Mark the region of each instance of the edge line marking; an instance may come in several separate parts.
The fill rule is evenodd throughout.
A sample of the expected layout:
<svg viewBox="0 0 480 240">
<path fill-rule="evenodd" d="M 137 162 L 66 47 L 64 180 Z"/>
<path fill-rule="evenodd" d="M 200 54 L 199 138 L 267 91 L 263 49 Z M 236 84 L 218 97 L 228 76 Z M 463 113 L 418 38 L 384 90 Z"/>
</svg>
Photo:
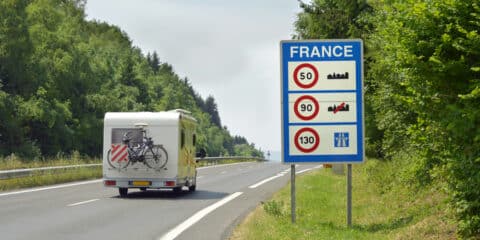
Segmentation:
<svg viewBox="0 0 480 240">
<path fill-rule="evenodd" d="M 92 199 L 90 200 L 84 201 L 71 204 L 70 204 L 66 206 L 71 207 L 75 206 L 89 203 L 94 202 L 99 200 L 101 199 Z"/>
<path fill-rule="evenodd" d="M 279 177 L 281 177 L 285 175 L 289 170 L 290 169 L 287 169 L 271 177 L 265 179 L 257 183 L 250 186 L 248 187 L 251 189 L 257 188 L 259 186 L 270 181 Z"/>
<path fill-rule="evenodd" d="M 199 211 L 181 223 L 161 237 L 157 239 L 160 240 L 172 240 L 174 239 L 187 229 L 192 226 L 199 221 L 204 217 L 215 210 L 216 209 L 229 202 L 241 195 L 244 193 L 242 192 L 235 192 L 215 203 Z"/>
<path fill-rule="evenodd" d="M 35 192 L 48 190 L 55 189 L 71 187 L 76 186 L 84 185 L 88 184 L 99 183 L 103 181 L 103 179 L 96 179 L 98 180 L 94 180 L 81 182 L 66 184 L 59 185 L 47 187 L 30 189 L 19 191 L 14 192 L 0 193 L 0 197 L 5 196 L 15 195 L 19 194 Z"/>
</svg>

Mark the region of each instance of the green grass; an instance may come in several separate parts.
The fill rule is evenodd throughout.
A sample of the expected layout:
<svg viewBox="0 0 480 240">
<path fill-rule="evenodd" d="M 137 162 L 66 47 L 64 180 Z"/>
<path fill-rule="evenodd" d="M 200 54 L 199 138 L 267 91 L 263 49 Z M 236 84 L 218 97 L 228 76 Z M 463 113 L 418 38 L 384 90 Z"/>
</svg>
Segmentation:
<svg viewBox="0 0 480 240">
<path fill-rule="evenodd" d="M 44 171 L 39 171 L 30 176 L 0 180 L 0 191 L 12 190 L 17 189 L 55 184 L 76 181 L 101 178 L 102 176 L 102 170 L 101 165 L 97 167 L 61 169 Z M 91 158 L 83 157 L 77 152 L 73 152 L 73 154 L 69 156 L 60 155 L 60 154 L 53 158 L 37 160 L 22 160 L 13 154 L 4 158 L 0 158 L 0 170 L 4 170 L 28 168 L 33 168 L 57 166 L 62 166 L 97 163 L 101 163 L 101 159 L 97 158 Z"/>
<path fill-rule="evenodd" d="M 93 179 L 97 179 L 102 177 L 102 166 L 96 167 L 67 169 L 57 170 L 45 171 L 35 175 L 26 177 L 15 178 L 0 180 L 0 191 L 12 190 L 17 189 L 40 186 L 49 185 L 68 182 L 84 180 Z"/>
<path fill-rule="evenodd" d="M 408 186 L 400 186 L 390 187 L 388 191 L 373 182 L 368 170 L 371 164 L 379 164 L 375 159 L 365 164 L 353 166 L 353 227 L 349 229 L 346 225 L 346 185 L 345 176 L 334 175 L 330 169 L 323 169 L 297 177 L 297 224 L 291 224 L 290 205 L 290 185 L 274 195 L 272 199 L 257 207 L 233 233 L 231 239 L 237 240 L 242 239 L 423 239 L 455 239 L 455 227 L 451 215 L 447 210 L 446 197 L 439 189 L 433 188 L 412 189 Z"/>
<path fill-rule="evenodd" d="M 0 158 L 0 170 L 6 170 L 26 168 L 37 168 L 41 167 L 62 166 L 83 164 L 100 163 L 103 161 L 99 158 L 93 158 L 85 157 L 81 156 L 78 152 L 73 152 L 71 155 L 67 156 L 59 154 L 55 157 L 46 159 L 26 160 L 20 158 L 13 154 L 7 157 Z"/>
</svg>

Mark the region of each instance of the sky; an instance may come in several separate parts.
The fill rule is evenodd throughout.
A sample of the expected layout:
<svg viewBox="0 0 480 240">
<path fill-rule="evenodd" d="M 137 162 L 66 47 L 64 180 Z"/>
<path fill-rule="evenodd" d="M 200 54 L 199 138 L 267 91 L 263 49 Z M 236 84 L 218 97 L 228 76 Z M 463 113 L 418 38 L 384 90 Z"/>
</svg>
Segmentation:
<svg viewBox="0 0 480 240">
<path fill-rule="evenodd" d="M 298 1 L 294 0 L 238 0 L 234 1 L 220 0 L 87 0 L 86 9 L 87 19 L 102 21 L 118 26 L 127 33 L 135 46 L 141 49 L 144 54 L 155 51 L 158 53 L 161 62 L 167 62 L 172 65 L 176 73 L 182 78 L 187 77 L 194 88 L 204 99 L 210 95 L 214 97 L 217 103 L 222 125 L 226 125 L 232 135 L 241 135 L 265 151 L 278 152 L 281 148 L 280 75 L 280 41 L 291 39 L 294 32 L 293 24 L 300 9 Z"/>
</svg>

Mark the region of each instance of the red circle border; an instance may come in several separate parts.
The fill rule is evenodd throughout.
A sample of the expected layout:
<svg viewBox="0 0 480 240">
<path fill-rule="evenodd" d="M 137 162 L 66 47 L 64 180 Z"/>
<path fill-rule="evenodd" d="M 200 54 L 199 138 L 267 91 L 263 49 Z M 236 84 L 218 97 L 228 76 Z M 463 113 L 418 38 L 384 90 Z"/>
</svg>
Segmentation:
<svg viewBox="0 0 480 240">
<path fill-rule="evenodd" d="M 297 99 L 293 106 L 294 110 L 294 112 L 298 118 L 299 118 L 302 120 L 307 121 L 312 119 L 316 117 L 319 111 L 319 104 L 314 97 L 313 97 L 309 95 L 304 95 Z M 313 102 L 315 108 L 314 113 L 309 116 L 302 116 L 298 110 L 298 106 L 302 100 L 309 100 L 312 102 Z"/>
<path fill-rule="evenodd" d="M 297 148 L 299 150 L 304 153 L 310 153 L 316 150 L 316 149 L 320 143 L 320 138 L 318 134 L 313 128 L 308 127 L 300 129 L 295 135 L 294 140 L 295 145 Z M 314 136 L 316 140 L 316 143 L 310 148 L 305 148 L 301 146 L 298 142 L 298 138 L 303 132 L 307 132 L 307 131 L 312 133 Z"/>
<path fill-rule="evenodd" d="M 319 78 L 317 69 L 311 64 L 307 63 L 305 63 L 298 65 L 295 69 L 293 75 L 294 81 L 300 88 L 304 88 L 305 89 L 313 87 L 318 81 Z M 313 81 L 309 84 L 302 84 L 297 77 L 298 72 L 305 67 L 310 68 L 313 72 L 314 73 L 314 77 Z"/>
</svg>

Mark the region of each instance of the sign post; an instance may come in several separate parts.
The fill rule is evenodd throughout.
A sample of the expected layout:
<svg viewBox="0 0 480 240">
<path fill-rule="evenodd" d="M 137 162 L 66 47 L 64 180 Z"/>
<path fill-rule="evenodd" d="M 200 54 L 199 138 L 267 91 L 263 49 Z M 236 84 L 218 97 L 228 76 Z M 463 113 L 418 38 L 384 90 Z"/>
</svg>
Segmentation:
<svg viewBox="0 0 480 240">
<path fill-rule="evenodd" d="M 294 40 L 280 41 L 281 53 L 282 143 L 282 157 L 283 163 L 292 165 L 293 172 L 295 164 L 312 163 L 347 164 L 347 225 L 351 227 L 351 163 L 363 163 L 365 153 L 364 148 L 363 63 L 363 41 L 358 39 L 331 39 L 327 40 Z M 295 202 L 295 173 L 292 172 L 292 222 L 295 222 L 294 206 Z"/>
</svg>

